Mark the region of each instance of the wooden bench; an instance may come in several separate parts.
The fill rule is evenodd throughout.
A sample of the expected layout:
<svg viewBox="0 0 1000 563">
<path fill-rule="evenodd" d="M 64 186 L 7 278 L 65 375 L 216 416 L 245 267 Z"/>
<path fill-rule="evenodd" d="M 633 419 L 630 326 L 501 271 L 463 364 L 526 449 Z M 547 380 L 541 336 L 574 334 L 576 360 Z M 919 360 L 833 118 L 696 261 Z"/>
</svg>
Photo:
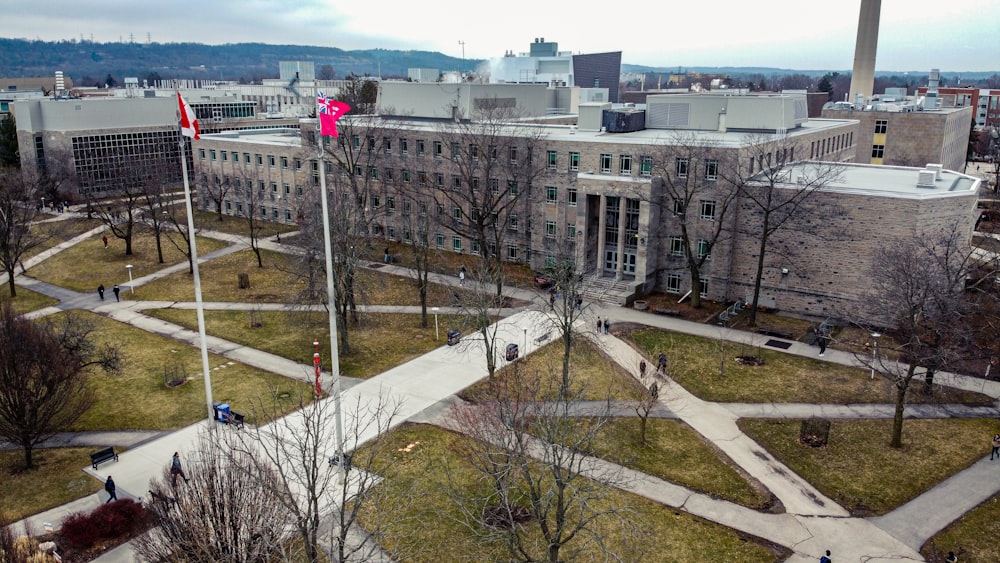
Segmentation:
<svg viewBox="0 0 1000 563">
<path fill-rule="evenodd" d="M 762 327 L 764 326 L 758 328 L 757 332 L 760 334 L 770 336 L 786 339 L 794 339 L 792 335 L 785 331 L 779 329 L 768 327 Z"/>
<path fill-rule="evenodd" d="M 89 454 L 91 459 L 92 468 L 96 470 L 99 464 L 106 461 L 112 460 L 118 461 L 118 454 L 115 452 L 113 447 L 108 447 Z"/>
<path fill-rule="evenodd" d="M 655 314 L 670 316 L 681 316 L 681 311 L 675 309 L 657 308 L 653 310 Z"/>
</svg>

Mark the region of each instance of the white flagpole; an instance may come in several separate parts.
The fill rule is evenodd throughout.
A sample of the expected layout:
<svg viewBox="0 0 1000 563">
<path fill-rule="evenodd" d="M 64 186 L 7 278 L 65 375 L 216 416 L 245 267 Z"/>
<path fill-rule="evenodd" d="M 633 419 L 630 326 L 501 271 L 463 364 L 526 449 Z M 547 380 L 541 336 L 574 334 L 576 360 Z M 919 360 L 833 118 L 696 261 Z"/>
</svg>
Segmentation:
<svg viewBox="0 0 1000 563">
<path fill-rule="evenodd" d="M 178 105 L 177 113 L 178 123 L 178 134 L 184 187 L 189 239 L 195 292 L 197 317 L 199 332 L 203 374 L 206 396 L 209 428 L 214 430 L 214 410 L 207 345 L 202 294 L 196 245 L 192 198 L 189 182 L 186 160 L 186 147 L 185 138 L 181 131 L 180 105 Z M 175 93 L 178 97 L 179 104 L 179 90 L 175 84 Z"/>
<path fill-rule="evenodd" d="M 335 424 L 337 455 L 341 472 L 346 474 L 344 454 L 341 402 L 341 388 L 339 364 L 339 355 L 336 318 L 336 296 L 333 273 L 333 259 L 330 232 L 330 223 L 327 193 L 322 129 L 320 123 L 320 117 L 317 109 L 317 134 L 319 154 L 319 168 L 325 256 L 328 299 L 328 310 L 331 353 L 331 372 L 333 379 L 333 395 L 335 410 Z"/>
</svg>

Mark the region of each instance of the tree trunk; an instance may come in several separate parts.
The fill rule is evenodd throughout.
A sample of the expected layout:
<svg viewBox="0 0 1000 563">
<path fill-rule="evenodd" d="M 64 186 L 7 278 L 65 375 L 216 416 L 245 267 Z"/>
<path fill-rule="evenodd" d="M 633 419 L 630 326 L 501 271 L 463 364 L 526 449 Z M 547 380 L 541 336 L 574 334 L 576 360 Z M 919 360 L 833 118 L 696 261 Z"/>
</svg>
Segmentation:
<svg viewBox="0 0 1000 563">
<path fill-rule="evenodd" d="M 25 469 L 29 470 L 34 468 L 33 463 L 33 446 L 29 444 L 24 446 L 23 451 L 24 451 Z"/>
<path fill-rule="evenodd" d="M 158 262 L 162 265 L 164 262 L 161 239 L 162 235 L 159 226 L 153 226 L 156 230 L 155 236 L 156 248 L 157 248 Z"/>
<path fill-rule="evenodd" d="M 925 374 L 924 383 L 924 387 L 923 392 L 928 395 L 932 394 L 933 390 L 933 386 L 935 370 L 932 368 L 927 368 Z"/>
<path fill-rule="evenodd" d="M 132 238 L 130 233 L 124 239 L 126 247 L 125 254 L 127 256 L 133 255 L 132 244 Z"/>
<path fill-rule="evenodd" d="M 648 411 L 645 416 L 640 415 L 640 443 L 645 445 L 646 441 L 646 435 L 647 425 Z"/>
<path fill-rule="evenodd" d="M 905 386 L 901 387 L 897 384 L 897 390 L 894 415 L 892 435 L 890 446 L 894 448 L 900 448 L 902 444 L 901 441 L 902 428 L 903 424 L 904 404 L 906 390 Z"/>
<path fill-rule="evenodd" d="M 757 322 L 756 316 L 759 302 L 760 288 L 761 287 L 767 236 L 762 232 L 759 248 L 759 254 L 757 264 L 757 270 L 754 282 L 754 288 L 748 323 L 750 327 L 755 327 Z M 767 227 L 767 220 L 765 217 L 764 226 L 765 230 Z"/>
<path fill-rule="evenodd" d="M 16 297 L 16 287 L 14 277 L 14 266 L 12 265 L 7 268 L 8 278 L 8 282 L 10 297 Z"/>
</svg>

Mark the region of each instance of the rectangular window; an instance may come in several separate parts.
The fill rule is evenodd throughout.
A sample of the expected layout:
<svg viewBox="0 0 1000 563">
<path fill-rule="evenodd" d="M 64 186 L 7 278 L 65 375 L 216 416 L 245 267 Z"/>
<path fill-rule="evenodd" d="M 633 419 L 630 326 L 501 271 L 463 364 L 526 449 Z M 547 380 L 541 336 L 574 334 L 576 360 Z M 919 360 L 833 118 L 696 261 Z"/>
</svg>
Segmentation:
<svg viewBox="0 0 1000 563">
<path fill-rule="evenodd" d="M 251 162 L 251 157 L 250 153 L 243 153 L 244 161 L 245 164 L 250 164 Z"/>
<path fill-rule="evenodd" d="M 418 138 L 417 143 L 417 154 L 418 156 L 422 156 L 425 154 L 426 150 L 426 144 L 424 140 Z"/>
<path fill-rule="evenodd" d="M 402 172 L 402 182 L 407 183 L 411 182 L 411 172 L 407 169 L 403 169 Z"/>
<path fill-rule="evenodd" d="M 517 148 L 516 146 L 512 146 L 508 148 L 509 154 L 509 159 L 511 163 L 517 163 Z"/>
<path fill-rule="evenodd" d="M 371 166 L 369 168 L 369 177 L 374 180 L 378 180 L 378 171 L 377 167 Z"/>
<path fill-rule="evenodd" d="M 433 141 L 432 147 L 433 149 L 433 154 L 434 158 L 442 158 L 443 154 L 443 145 L 441 141 Z"/>
<path fill-rule="evenodd" d="M 682 256 L 684 253 L 683 238 L 679 236 L 673 236 L 669 238 L 670 248 L 670 254 L 673 256 Z"/>
<path fill-rule="evenodd" d="M 282 156 L 280 160 L 281 164 L 281 168 L 286 169 L 290 168 L 289 167 L 289 161 L 288 157 Z"/>
<path fill-rule="evenodd" d="M 392 168 L 386 168 L 383 172 L 385 181 L 388 182 L 393 182 L 394 180 L 394 172 Z"/>
<path fill-rule="evenodd" d="M 406 155 L 408 152 L 408 140 L 405 138 L 401 138 L 400 141 L 400 151 L 402 155 Z"/>
<path fill-rule="evenodd" d="M 546 204 L 557 204 L 557 188 L 553 186 L 546 186 Z"/>
<path fill-rule="evenodd" d="M 557 233 L 556 222 L 554 221 L 545 221 L 545 234 L 546 238 L 555 238 Z"/>
<path fill-rule="evenodd" d="M 518 261 L 518 247 L 513 244 L 507 244 L 507 261 Z"/>
<path fill-rule="evenodd" d="M 373 195 L 371 200 L 373 209 L 377 209 L 380 208 L 381 204 L 380 196 L 378 195 Z"/>
<path fill-rule="evenodd" d="M 461 155 L 460 154 L 460 146 L 458 142 L 450 142 L 451 159 L 459 159 Z"/>
<path fill-rule="evenodd" d="M 632 175 L 632 157 L 629 155 L 620 155 L 619 159 L 620 165 L 620 175 Z"/>
<path fill-rule="evenodd" d="M 600 155 L 600 172 L 605 173 L 610 173 L 612 164 L 612 155 L 608 153 L 604 153 Z"/>
<path fill-rule="evenodd" d="M 577 206 L 577 188 L 567 188 L 567 206 Z"/>
<path fill-rule="evenodd" d="M 681 285 L 681 275 L 676 273 L 667 274 L 666 281 L 666 291 L 670 293 L 680 293 Z"/>
<path fill-rule="evenodd" d="M 872 150 L 872 158 L 876 158 L 880 159 L 884 157 L 884 149 L 885 149 L 884 145 L 873 145 Z"/>
<path fill-rule="evenodd" d="M 435 186 L 439 188 L 443 188 L 444 186 L 444 175 L 441 173 L 435 173 L 434 176 L 434 182 Z"/>
<path fill-rule="evenodd" d="M 710 253 L 711 246 L 709 241 L 701 239 L 702 240 L 698 240 L 697 249 L 697 255 L 698 259 L 703 259 L 701 258 L 709 259 L 711 258 Z"/>
<path fill-rule="evenodd" d="M 457 252 L 461 252 L 463 248 L 462 242 L 462 238 L 457 236 L 452 236 L 452 247 L 453 251 Z"/>
<path fill-rule="evenodd" d="M 289 184 L 285 183 L 284 185 L 283 183 L 283 193 L 287 195 L 291 195 L 291 187 Z"/>
<path fill-rule="evenodd" d="M 386 231 L 387 238 L 390 240 L 395 240 L 396 238 L 395 230 L 394 226 L 389 225 L 391 226 L 387 226 Z"/>
<path fill-rule="evenodd" d="M 201 160 L 205 160 L 206 156 L 206 152 L 205 149 L 201 148 L 199 150 L 199 159 Z"/>
<path fill-rule="evenodd" d="M 578 171 L 580 162 L 580 152 L 569 152 L 569 171 Z"/>
<path fill-rule="evenodd" d="M 209 151 L 210 156 L 210 160 L 215 161 L 217 158 L 217 154 L 216 150 L 213 149 Z"/>
<path fill-rule="evenodd" d="M 454 221 L 459 223 L 462 222 L 464 214 L 462 208 L 458 206 L 453 206 L 452 215 Z"/>
<path fill-rule="evenodd" d="M 650 176 L 652 172 L 653 162 L 652 157 L 648 156 L 641 157 L 640 170 L 640 175 L 645 176 Z"/>
<path fill-rule="evenodd" d="M 470 158 L 474 161 L 479 161 L 479 149 L 478 145 L 470 144 L 469 149 Z"/>
<path fill-rule="evenodd" d="M 411 208 L 412 206 L 410 200 L 404 200 L 402 204 L 402 208 L 401 213 L 402 216 L 406 217 L 410 216 L 411 212 Z"/>
<path fill-rule="evenodd" d="M 285 210 L 285 218 L 286 222 L 290 222 L 292 219 L 291 211 L 289 210 Z"/>
<path fill-rule="evenodd" d="M 689 162 L 688 158 L 675 158 L 675 176 L 679 178 L 685 178 L 688 176 Z"/>
<path fill-rule="evenodd" d="M 575 239 L 576 233 L 576 225 L 572 223 L 566 223 L 566 237 L 569 241 Z"/>
<path fill-rule="evenodd" d="M 435 234 L 435 243 L 437 248 L 442 249 L 445 247 L 446 238 L 444 234 Z"/>
<path fill-rule="evenodd" d="M 470 241 L 470 254 L 478 256 L 480 253 L 480 249 L 479 242 L 475 240 L 471 240 L 473 241 Z"/>
<path fill-rule="evenodd" d="M 417 179 L 418 183 L 423 184 L 427 184 L 428 180 L 427 172 L 422 170 L 417 172 Z"/>
<path fill-rule="evenodd" d="M 715 216 L 716 208 L 716 202 L 713 200 L 701 200 L 700 205 L 700 218 L 708 220 L 714 220 Z"/>
<path fill-rule="evenodd" d="M 376 145 L 375 137 L 371 135 L 368 135 L 366 139 L 367 141 L 367 148 L 368 152 L 374 152 Z"/>
<path fill-rule="evenodd" d="M 360 148 L 361 144 L 361 140 L 359 135 L 352 135 L 351 139 L 352 147 L 355 148 Z"/>
<path fill-rule="evenodd" d="M 293 162 L 294 163 L 294 167 L 297 171 L 298 170 L 302 168 L 302 163 L 300 159 L 299 158 L 295 158 Z"/>
<path fill-rule="evenodd" d="M 701 288 L 699 295 L 703 298 L 707 298 L 709 293 L 709 279 L 702 276 L 699 280 Z"/>
<path fill-rule="evenodd" d="M 516 181 L 508 180 L 507 184 L 508 188 L 508 193 L 511 197 L 515 197 L 519 194 L 519 189 Z"/>
<path fill-rule="evenodd" d="M 221 151 L 221 160 L 225 162 L 228 161 L 228 155 L 227 151 Z"/>
<path fill-rule="evenodd" d="M 276 164 L 276 157 L 273 155 L 268 155 L 268 163 L 269 167 L 274 167 Z"/>
<path fill-rule="evenodd" d="M 255 154 L 255 157 L 256 165 L 261 166 L 263 165 L 263 155 L 259 154 Z"/>
<path fill-rule="evenodd" d="M 547 168 L 551 170 L 556 169 L 557 165 L 557 151 L 547 151 Z"/>
<path fill-rule="evenodd" d="M 712 159 L 705 161 L 705 180 L 716 180 L 718 176 L 718 160 Z"/>
<path fill-rule="evenodd" d="M 497 178 L 489 178 L 489 184 L 492 195 L 499 195 L 499 182 Z"/>
<path fill-rule="evenodd" d="M 517 231 L 519 228 L 519 217 L 517 214 L 512 212 L 508 217 L 508 229 L 512 231 Z M 494 221 L 496 221 L 497 214 L 494 214 Z"/>
<path fill-rule="evenodd" d="M 874 134 L 886 134 L 887 130 L 887 120 L 875 120 L 875 127 Z"/>
<path fill-rule="evenodd" d="M 384 154 L 392 154 L 392 145 L 390 137 L 383 137 L 383 150 Z"/>
<path fill-rule="evenodd" d="M 394 214 L 395 210 L 395 199 L 392 195 L 386 198 L 386 205 L 388 214 Z"/>
<path fill-rule="evenodd" d="M 672 211 L 675 216 L 680 216 L 684 215 L 684 201 L 681 199 L 672 199 L 673 205 Z"/>
</svg>

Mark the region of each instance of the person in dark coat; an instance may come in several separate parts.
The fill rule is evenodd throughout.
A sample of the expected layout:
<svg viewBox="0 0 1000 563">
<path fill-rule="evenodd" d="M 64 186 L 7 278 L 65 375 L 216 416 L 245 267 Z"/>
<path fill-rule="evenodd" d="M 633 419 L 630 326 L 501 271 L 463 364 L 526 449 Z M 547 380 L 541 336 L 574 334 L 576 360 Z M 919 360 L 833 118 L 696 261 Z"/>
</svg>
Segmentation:
<svg viewBox="0 0 1000 563">
<path fill-rule="evenodd" d="M 100 284 L 97 289 L 100 299 L 100 300 L 104 300 L 105 287 L 101 284 Z"/>
<path fill-rule="evenodd" d="M 103 236 L 102 239 L 103 244 L 105 249 L 108 248 L 108 240 L 107 236 Z"/>
<path fill-rule="evenodd" d="M 107 478 L 105 485 L 105 489 L 109 495 L 109 499 L 105 503 L 109 503 L 117 500 L 116 491 L 116 486 L 110 474 Z"/>
<path fill-rule="evenodd" d="M 604 334 L 609 334 L 610 323 L 609 319 L 606 318 L 603 322 L 604 332 Z"/>
<path fill-rule="evenodd" d="M 113 292 L 116 298 L 116 301 L 120 302 L 120 289 L 118 285 L 117 284 L 113 286 Z"/>
<path fill-rule="evenodd" d="M 172 478 L 172 485 L 175 486 L 177 477 L 179 475 L 183 478 L 185 482 L 189 482 L 189 480 L 186 476 L 182 468 L 181 461 L 179 457 L 179 452 L 174 452 L 171 463 L 170 471 Z"/>
</svg>

